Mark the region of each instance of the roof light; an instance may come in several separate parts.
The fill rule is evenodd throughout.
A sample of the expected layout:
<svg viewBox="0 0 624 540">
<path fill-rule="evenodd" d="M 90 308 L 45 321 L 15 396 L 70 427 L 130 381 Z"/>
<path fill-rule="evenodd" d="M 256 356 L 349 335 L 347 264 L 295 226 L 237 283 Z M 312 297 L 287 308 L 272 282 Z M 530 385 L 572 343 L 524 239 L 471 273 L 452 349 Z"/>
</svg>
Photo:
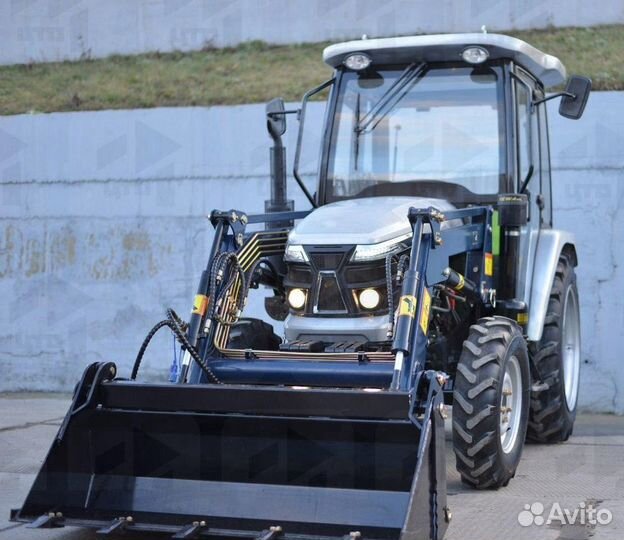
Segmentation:
<svg viewBox="0 0 624 540">
<path fill-rule="evenodd" d="M 472 46 L 464 49 L 462 53 L 462 57 L 465 62 L 472 64 L 480 64 L 486 61 L 489 57 L 489 52 L 485 49 L 481 47 L 476 46 Z"/>
<path fill-rule="evenodd" d="M 348 56 L 344 59 L 343 64 L 348 68 L 355 71 L 359 71 L 367 68 L 371 63 L 371 58 L 367 54 L 363 53 L 353 53 Z"/>
</svg>

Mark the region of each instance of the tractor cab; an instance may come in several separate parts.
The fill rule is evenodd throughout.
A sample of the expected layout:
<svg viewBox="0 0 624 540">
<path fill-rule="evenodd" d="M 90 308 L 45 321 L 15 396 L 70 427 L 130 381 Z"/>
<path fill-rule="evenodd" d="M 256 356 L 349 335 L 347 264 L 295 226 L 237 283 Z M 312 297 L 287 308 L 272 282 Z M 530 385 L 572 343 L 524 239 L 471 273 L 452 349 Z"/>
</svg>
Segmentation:
<svg viewBox="0 0 624 540">
<path fill-rule="evenodd" d="M 500 275 L 505 274 L 505 281 L 495 288 L 500 300 L 513 302 L 515 311 L 529 308 L 531 288 L 529 263 L 535 256 L 537 232 L 552 227 L 551 183 L 546 100 L 563 95 L 559 113 L 572 119 L 581 117 L 591 83 L 584 77 L 571 77 L 565 91 L 546 97 L 546 89 L 566 83 L 566 70 L 559 60 L 515 38 L 492 34 L 454 34 L 359 40 L 326 47 L 323 60 L 335 69 L 333 77 L 303 98 L 302 121 L 309 97 L 330 87 L 318 172 L 317 196 L 309 199 L 317 209 L 290 232 L 286 258 L 289 267 L 286 279 L 290 311 L 285 327 L 285 338 L 300 350 L 302 341 L 315 344 L 337 334 L 353 345 L 384 341 L 391 332 L 388 308 L 394 305 L 385 284 L 387 254 L 399 255 L 408 248 L 411 231 L 407 216 L 408 207 L 434 207 L 442 211 L 482 205 L 497 207 L 501 198 L 520 207 L 514 210 L 527 217 L 517 225 L 532 234 L 521 234 L 506 243 L 508 265 L 496 255 Z M 458 261 L 461 273 L 476 279 L 482 270 Z M 297 148 L 294 175 L 298 179 L 301 148 Z M 457 221 L 443 224 L 452 227 Z"/>
</svg>

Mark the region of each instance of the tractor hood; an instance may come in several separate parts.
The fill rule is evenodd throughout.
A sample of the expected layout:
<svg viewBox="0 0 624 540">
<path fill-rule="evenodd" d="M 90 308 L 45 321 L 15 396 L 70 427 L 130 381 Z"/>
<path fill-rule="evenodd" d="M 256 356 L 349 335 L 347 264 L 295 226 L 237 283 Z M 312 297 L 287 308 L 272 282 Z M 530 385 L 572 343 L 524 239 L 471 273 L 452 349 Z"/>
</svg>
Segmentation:
<svg viewBox="0 0 624 540">
<path fill-rule="evenodd" d="M 374 244 L 395 238 L 410 232 L 411 228 L 407 215 L 410 207 L 425 208 L 432 206 L 444 212 L 456 208 L 444 199 L 417 197 L 372 197 L 340 201 L 323 206 L 315 210 L 296 225 L 289 235 L 289 243 L 301 245 L 340 245 L 349 244 L 353 245 Z"/>
</svg>

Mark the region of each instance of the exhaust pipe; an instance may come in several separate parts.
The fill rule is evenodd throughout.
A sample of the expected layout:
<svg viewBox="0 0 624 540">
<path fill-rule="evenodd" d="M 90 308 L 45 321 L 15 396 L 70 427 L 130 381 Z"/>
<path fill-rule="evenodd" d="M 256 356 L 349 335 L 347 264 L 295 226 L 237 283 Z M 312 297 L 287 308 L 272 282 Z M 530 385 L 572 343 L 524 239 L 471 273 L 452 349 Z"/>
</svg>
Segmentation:
<svg viewBox="0 0 624 540">
<path fill-rule="evenodd" d="M 270 149 L 270 172 L 271 178 L 270 199 L 265 201 L 265 212 L 270 213 L 292 211 L 294 207 L 294 201 L 287 198 L 286 155 L 286 150 L 282 141 L 282 136 L 286 130 L 286 121 L 284 103 L 280 97 L 272 100 L 266 105 L 267 125 L 267 130 L 273 141 L 273 145 Z M 279 229 L 290 226 L 292 222 L 275 222 L 266 224 L 267 229 Z"/>
</svg>

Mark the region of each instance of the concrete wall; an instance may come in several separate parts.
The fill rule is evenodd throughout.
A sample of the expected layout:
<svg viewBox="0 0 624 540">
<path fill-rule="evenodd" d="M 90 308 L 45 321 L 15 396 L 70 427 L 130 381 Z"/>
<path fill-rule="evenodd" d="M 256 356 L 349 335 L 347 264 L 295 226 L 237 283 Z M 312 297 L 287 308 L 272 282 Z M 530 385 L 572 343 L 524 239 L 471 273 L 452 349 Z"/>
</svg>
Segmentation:
<svg viewBox="0 0 624 540">
<path fill-rule="evenodd" d="M 358 38 L 364 33 L 374 37 L 417 33 L 478 31 L 485 24 L 489 30 L 540 28 L 551 26 L 586 26 L 624 22 L 624 5 L 621 0 L 601 0 L 600 5 L 582 0 L 442 0 L 434 2 L 427 0 L 295 0 L 106 0 L 12 0 L 0 2 L 0 64 L 24 63 L 108 56 L 112 54 L 132 54 L 149 51 L 194 50 L 207 46 L 229 46 L 251 40 L 262 40 L 273 43 L 287 43 Z"/>
<path fill-rule="evenodd" d="M 0 390 L 69 390 L 88 361 L 115 360 L 126 375 L 145 333 L 170 305 L 186 318 L 200 270 L 204 267 L 212 229 L 205 217 L 213 208 L 261 211 L 268 188 L 268 145 L 262 105 L 232 107 L 192 108 L 26 115 L 0 118 Z M 553 102 L 551 113 L 556 225 L 576 232 L 580 263 L 578 270 L 582 301 L 583 353 L 581 404 L 586 409 L 624 413 L 624 369 L 620 356 L 619 334 L 624 326 L 624 302 L 620 293 L 624 277 L 624 154 L 624 92 L 593 93 L 583 119 L 574 123 L 558 116 Z M 145 377 L 166 377 L 172 354 L 172 341 L 164 332 L 145 359 Z M 323 104 L 314 103 L 310 111 L 305 147 L 312 148 L 321 122 Z M 256 294 L 249 307 L 252 313 L 261 314 L 261 295 Z M 294 185 L 289 186 L 299 208 L 307 207 Z M 314 165 L 313 152 L 306 152 L 303 161 L 307 171 Z M 294 128 L 287 143 L 292 158 Z M 314 181 L 312 174 L 306 176 L 312 190 Z"/>
</svg>

